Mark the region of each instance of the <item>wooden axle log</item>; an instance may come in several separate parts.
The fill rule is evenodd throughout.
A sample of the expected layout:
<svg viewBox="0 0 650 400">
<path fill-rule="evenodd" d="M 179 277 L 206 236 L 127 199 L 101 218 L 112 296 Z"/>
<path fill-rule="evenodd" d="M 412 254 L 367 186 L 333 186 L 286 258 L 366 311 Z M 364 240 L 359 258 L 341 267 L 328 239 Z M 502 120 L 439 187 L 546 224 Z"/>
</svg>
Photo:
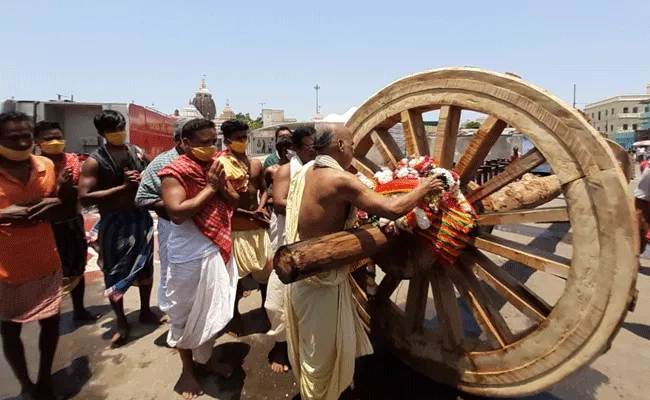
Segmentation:
<svg viewBox="0 0 650 400">
<path fill-rule="evenodd" d="M 360 227 L 335 233 L 316 238 L 309 239 L 280 247 L 274 258 L 274 268 L 280 280 L 286 284 L 294 282 L 347 265 L 353 264 L 372 256 L 376 253 L 391 246 L 393 242 L 378 228 L 371 225 L 367 225 Z"/>
</svg>

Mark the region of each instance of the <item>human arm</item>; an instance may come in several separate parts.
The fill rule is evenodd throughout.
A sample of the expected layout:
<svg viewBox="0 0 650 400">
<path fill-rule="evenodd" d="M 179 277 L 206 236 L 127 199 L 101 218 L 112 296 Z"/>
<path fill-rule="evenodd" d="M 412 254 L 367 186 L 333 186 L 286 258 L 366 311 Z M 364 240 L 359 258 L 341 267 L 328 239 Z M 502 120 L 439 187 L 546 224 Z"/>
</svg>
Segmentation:
<svg viewBox="0 0 650 400">
<path fill-rule="evenodd" d="M 29 213 L 28 211 L 29 207 L 15 204 L 0 210 L 0 224 L 22 224 L 29 223 Z"/>
<path fill-rule="evenodd" d="M 95 191 L 98 179 L 99 165 L 97 161 L 92 158 L 88 158 L 84 163 L 81 171 L 81 175 L 79 179 L 79 200 L 83 206 L 99 205 L 110 204 L 114 201 L 114 197 L 125 191 L 130 190 L 137 186 L 139 179 L 136 171 L 125 171 L 125 182 L 121 185 L 108 189 Z"/>
<path fill-rule="evenodd" d="M 259 161 L 255 160 L 252 163 L 259 164 L 260 174 L 259 173 L 258 185 L 260 196 L 258 207 L 256 213 L 260 214 L 266 218 L 268 218 L 267 211 L 265 208 L 269 196 L 268 195 L 267 185 L 264 172 L 266 171 L 262 168 L 262 164 Z"/>
<path fill-rule="evenodd" d="M 406 214 L 418 205 L 419 202 L 429 193 L 440 193 L 443 188 L 443 184 L 438 175 L 422 179 L 417 187 L 410 192 L 401 196 L 391 197 L 386 197 L 375 192 L 367 187 L 354 175 L 344 172 L 340 172 L 335 183 L 337 189 L 347 201 L 362 210 L 372 215 L 392 220 L 396 220 Z"/>
<path fill-rule="evenodd" d="M 273 204 L 276 214 L 285 215 L 286 213 L 286 207 L 290 184 L 290 164 L 285 164 L 278 169 L 273 179 Z"/>
<path fill-rule="evenodd" d="M 205 205 L 217 191 L 210 185 L 206 185 L 206 187 L 200 191 L 198 195 L 190 199 L 187 199 L 185 190 L 179 181 L 175 177 L 167 176 L 162 179 L 162 187 L 163 203 L 166 211 L 171 221 L 176 224 L 181 224 L 197 215 Z"/>
</svg>

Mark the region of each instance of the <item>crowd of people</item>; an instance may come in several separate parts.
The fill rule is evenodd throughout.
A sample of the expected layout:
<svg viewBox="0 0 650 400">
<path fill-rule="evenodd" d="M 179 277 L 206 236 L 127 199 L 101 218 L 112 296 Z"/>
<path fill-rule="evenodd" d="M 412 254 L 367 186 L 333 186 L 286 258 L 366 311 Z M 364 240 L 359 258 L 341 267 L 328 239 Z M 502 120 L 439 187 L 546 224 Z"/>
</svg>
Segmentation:
<svg viewBox="0 0 650 400">
<path fill-rule="evenodd" d="M 203 119 L 178 119 L 174 126 L 174 147 L 149 161 L 141 149 L 127 142 L 126 121 L 121 113 L 107 109 L 94 117 L 94 124 L 104 143 L 82 163 L 75 154 L 65 152 L 65 135 L 58 123 L 45 121 L 32 126 L 29 116 L 16 112 L 0 113 L 0 232 L 5 237 L 0 248 L 0 324 L 4 353 L 26 399 L 54 399 L 51 372 L 59 335 L 59 313 L 62 296 L 69 292 L 76 321 L 94 321 L 100 317 L 84 309 L 84 272 L 87 248 L 81 207 L 94 206 L 99 210 L 99 248 L 106 295 L 115 315 L 116 327 L 111 346 L 120 346 L 129 341 L 130 327 L 124 313 L 123 296 L 131 286 L 138 286 L 140 298 L 140 324 L 171 324 L 166 343 L 177 350 L 183 366 L 175 390 L 186 399 L 203 394 L 195 372 L 200 369 L 228 378 L 233 367 L 212 357 L 216 337 L 225 332 L 236 335 L 243 329 L 237 302 L 250 293 L 241 281 L 252 277 L 258 284 L 275 343 L 268 356 L 271 370 L 278 373 L 294 372 L 303 399 L 337 399 L 348 392 L 352 382 L 355 358 L 373 351 L 353 306 L 347 267 L 284 286 L 273 270 L 272 257 L 281 245 L 340 231 L 354 223 L 357 207 L 384 218 L 397 219 L 413 208 L 427 193 L 443 190 L 438 177 L 424 179 L 417 191 L 389 200 L 367 188 L 351 172 L 353 139 L 351 130 L 341 125 L 303 126 L 292 131 L 284 126 L 276 131 L 276 151 L 262 163 L 246 155 L 249 126 L 238 120 L 225 121 L 221 127 L 227 149 L 217 152 L 217 131 L 213 122 Z M 30 379 L 20 334 L 23 322 L 40 322 L 40 367 L 36 383 Z M 160 283 L 156 295 L 161 315 L 150 308 L 154 271 L 154 221 L 151 213 L 157 214 L 160 269 Z"/>
</svg>

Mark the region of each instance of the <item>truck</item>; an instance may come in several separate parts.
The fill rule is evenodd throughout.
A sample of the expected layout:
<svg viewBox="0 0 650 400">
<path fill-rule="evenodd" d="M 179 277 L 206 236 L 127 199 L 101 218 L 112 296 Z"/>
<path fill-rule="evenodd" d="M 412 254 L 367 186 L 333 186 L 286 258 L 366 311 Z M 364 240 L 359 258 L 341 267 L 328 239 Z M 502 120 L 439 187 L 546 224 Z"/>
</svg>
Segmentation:
<svg viewBox="0 0 650 400">
<path fill-rule="evenodd" d="M 103 139 L 98 135 L 93 123 L 94 117 L 103 110 L 111 109 L 121 112 L 126 118 L 127 140 L 142 149 L 150 160 L 162 152 L 167 150 L 173 146 L 173 125 L 175 117 L 161 113 L 153 109 L 134 104 L 120 103 L 104 103 L 78 102 L 66 100 L 37 101 L 31 100 L 12 100 L 3 101 L 1 112 L 18 111 L 29 115 L 33 123 L 45 120 L 58 122 L 61 126 L 66 142 L 66 151 L 86 156 L 103 144 Z"/>
</svg>

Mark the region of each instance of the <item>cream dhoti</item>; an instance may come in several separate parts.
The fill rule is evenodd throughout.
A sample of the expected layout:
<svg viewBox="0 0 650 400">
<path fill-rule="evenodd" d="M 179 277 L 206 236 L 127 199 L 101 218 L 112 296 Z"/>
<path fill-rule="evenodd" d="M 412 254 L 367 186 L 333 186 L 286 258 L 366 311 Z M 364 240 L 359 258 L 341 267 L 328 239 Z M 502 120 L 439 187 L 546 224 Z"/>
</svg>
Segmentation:
<svg viewBox="0 0 650 400">
<path fill-rule="evenodd" d="M 271 324 L 271 328 L 267 333 L 267 335 L 274 337 L 277 342 L 286 342 L 284 307 L 285 292 L 286 286 L 279 279 L 275 271 L 272 271 L 268 283 L 267 297 L 265 304 L 266 311 Z M 270 220 L 270 225 L 269 234 L 271 242 L 271 246 L 273 254 L 277 253 L 278 248 L 286 243 L 285 229 L 286 223 L 286 219 L 285 215 L 273 213 Z M 301 170 L 303 165 L 301 160 L 298 156 L 294 156 L 290 161 L 290 178 L 292 178 Z"/>
<path fill-rule="evenodd" d="M 195 361 L 204 364 L 210 359 L 215 339 L 218 333 L 226 326 L 233 316 L 238 275 L 235 261 L 232 258 L 225 264 L 219 248 L 198 230 L 192 220 L 179 225 L 172 224 L 167 246 L 169 262 L 166 293 L 168 312 L 171 322 L 167 342 L 172 347 L 192 350 Z"/>
<path fill-rule="evenodd" d="M 349 266 L 342 266 L 341 268 L 291 284 L 287 287 L 285 301 L 285 320 L 290 361 L 299 384 L 302 398 L 306 400 L 318 399 L 327 400 L 336 400 L 353 382 L 355 358 L 372 353 L 372 347 L 353 304 L 352 291 L 348 280 Z M 305 175 L 312 165 L 308 164 L 292 180 L 287 205 L 286 236 L 288 244 L 300 240 L 298 232 L 298 216 L 302 200 L 305 182 Z M 315 162 L 320 167 L 341 168 L 333 159 L 319 156 Z M 354 222 L 356 211 L 352 210 L 345 228 L 350 227 Z"/>
<path fill-rule="evenodd" d="M 268 280 L 268 276 L 265 271 L 266 264 L 273 254 L 271 252 L 271 244 L 267 230 L 261 221 L 235 214 L 232 219 L 232 236 L 233 256 L 237 263 L 240 279 L 250 275 L 258 282 L 266 284 Z"/>
</svg>

